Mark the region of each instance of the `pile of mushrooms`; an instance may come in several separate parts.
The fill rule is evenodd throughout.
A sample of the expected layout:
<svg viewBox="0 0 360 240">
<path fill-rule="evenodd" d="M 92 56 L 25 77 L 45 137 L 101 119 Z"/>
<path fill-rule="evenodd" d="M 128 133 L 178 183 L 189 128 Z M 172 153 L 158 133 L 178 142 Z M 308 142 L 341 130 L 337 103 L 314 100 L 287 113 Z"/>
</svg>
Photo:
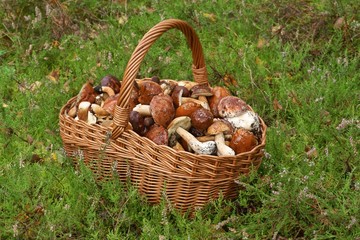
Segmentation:
<svg viewBox="0 0 360 240">
<path fill-rule="evenodd" d="M 261 132 L 259 117 L 242 99 L 231 95 L 227 89 L 219 86 L 211 87 L 207 84 L 199 84 L 189 81 L 162 80 L 155 76 L 150 79 L 136 80 L 131 93 L 129 105 L 131 111 L 129 117 L 130 129 L 139 135 L 148 138 L 158 145 L 166 145 L 179 151 L 186 151 L 198 154 L 226 156 L 235 155 L 252 150 L 260 142 Z M 101 81 L 99 85 L 95 86 L 88 82 L 83 85 L 74 103 L 67 111 L 67 115 L 77 120 L 86 122 L 90 124 L 99 124 L 106 127 L 112 127 L 112 120 L 120 89 L 121 83 L 115 76 L 107 75 Z"/>
</svg>

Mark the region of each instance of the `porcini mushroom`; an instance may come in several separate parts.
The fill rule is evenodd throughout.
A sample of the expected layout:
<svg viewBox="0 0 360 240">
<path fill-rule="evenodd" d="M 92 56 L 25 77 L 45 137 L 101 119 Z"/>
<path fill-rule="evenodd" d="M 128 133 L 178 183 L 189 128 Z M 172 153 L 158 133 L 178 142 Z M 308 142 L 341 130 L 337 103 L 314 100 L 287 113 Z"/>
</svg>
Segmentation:
<svg viewBox="0 0 360 240">
<path fill-rule="evenodd" d="M 167 128 L 169 140 L 169 146 L 172 147 L 175 145 L 176 145 L 178 137 L 176 133 L 177 128 L 181 127 L 186 130 L 189 130 L 191 126 L 191 121 L 190 117 L 185 116 L 182 116 L 174 118 L 168 126 Z"/>
<path fill-rule="evenodd" d="M 119 93 L 121 85 L 119 79 L 112 75 L 107 75 L 101 79 L 101 86 L 105 86 L 109 87 L 113 90 L 115 94 Z"/>
<path fill-rule="evenodd" d="M 201 131 L 205 131 L 213 122 L 213 117 L 212 113 L 208 110 L 204 108 L 200 108 L 196 110 L 190 115 L 190 116 L 192 124 L 193 127 Z"/>
<path fill-rule="evenodd" d="M 233 149 L 234 149 L 235 153 L 238 154 L 252 150 L 256 145 L 257 147 L 258 142 L 254 134 L 251 132 L 247 130 L 241 128 L 237 130 L 236 130 L 230 142 L 229 146 Z"/>
<path fill-rule="evenodd" d="M 77 117 L 76 116 L 75 120 L 81 120 L 85 121 L 90 124 L 94 124 L 97 122 L 97 118 L 96 117 L 90 110 L 91 103 L 87 101 L 84 101 L 80 103 L 78 108 Z"/>
<path fill-rule="evenodd" d="M 180 136 L 181 138 L 185 140 L 192 150 L 194 150 L 194 152 L 198 154 L 209 155 L 213 154 L 216 150 L 216 146 L 215 141 L 200 142 L 191 134 L 187 131 L 181 127 L 177 127 L 176 131 Z"/>
<path fill-rule="evenodd" d="M 214 116 L 215 117 L 219 117 L 218 111 L 217 108 L 219 101 L 224 97 L 229 96 L 231 95 L 229 91 L 225 88 L 220 86 L 216 86 L 212 88 L 212 90 L 213 96 L 209 97 L 208 100 L 209 105 L 210 109 Z"/>
<path fill-rule="evenodd" d="M 153 97 L 150 103 L 150 105 L 144 105 L 140 104 L 136 105 L 133 109 L 133 111 L 137 111 L 141 114 L 145 116 L 152 116 L 155 122 L 156 123 L 166 128 L 170 122 L 174 119 L 175 115 L 175 108 L 172 101 L 172 98 L 168 95 L 162 93 Z"/>
<path fill-rule="evenodd" d="M 232 134 L 233 130 L 231 125 L 225 121 L 220 120 L 216 120 L 213 124 L 208 127 L 207 131 L 207 135 L 214 135 L 215 137 L 215 141 L 217 148 L 217 155 L 220 156 L 235 155 L 235 151 L 230 147 L 225 144 L 225 141 L 224 134 Z"/>
<path fill-rule="evenodd" d="M 249 110 L 247 111 L 246 111 L 242 114 L 238 116 L 229 118 L 226 118 L 226 120 L 232 124 L 234 128 L 239 129 L 237 128 L 241 128 L 252 131 L 256 134 L 260 132 L 261 130 L 260 125 L 260 121 L 258 115 L 254 112 L 250 110 Z"/>
<path fill-rule="evenodd" d="M 168 133 L 166 129 L 162 126 L 157 124 L 153 124 L 150 128 L 145 134 L 145 136 L 154 142 L 158 145 L 168 145 Z"/>
<path fill-rule="evenodd" d="M 182 101 L 182 97 L 188 97 L 190 96 L 190 92 L 189 91 L 186 87 L 176 85 L 178 86 L 175 86 L 171 94 L 171 96 L 173 100 L 175 107 L 176 107 L 180 106 Z"/>
<path fill-rule="evenodd" d="M 138 82 L 139 88 L 139 95 L 138 99 L 139 103 L 147 105 L 150 104 L 151 101 L 153 97 L 161 93 L 163 93 L 163 91 L 160 85 L 155 82 L 148 80 L 143 80 L 145 81 Z"/>
</svg>

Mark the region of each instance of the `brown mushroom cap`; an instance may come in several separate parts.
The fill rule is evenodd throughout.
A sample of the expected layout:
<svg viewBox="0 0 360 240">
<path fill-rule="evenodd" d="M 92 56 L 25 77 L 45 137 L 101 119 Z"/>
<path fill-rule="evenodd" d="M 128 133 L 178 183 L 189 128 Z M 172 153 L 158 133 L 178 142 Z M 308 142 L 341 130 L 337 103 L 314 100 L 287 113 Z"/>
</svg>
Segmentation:
<svg viewBox="0 0 360 240">
<path fill-rule="evenodd" d="M 203 107 L 199 104 L 194 102 L 187 102 L 179 106 L 176 110 L 175 116 L 177 117 L 184 116 L 189 116 L 196 110 Z"/>
<path fill-rule="evenodd" d="M 155 122 L 156 123 L 166 128 L 173 119 L 174 119 L 175 115 L 175 108 L 171 97 L 162 93 L 153 97 L 150 103 L 151 114 Z"/>
<path fill-rule="evenodd" d="M 205 131 L 213 122 L 213 117 L 212 113 L 208 110 L 204 108 L 200 108 L 196 110 L 190 115 L 190 116 L 192 124 L 193 127 L 201 131 Z"/>
<path fill-rule="evenodd" d="M 209 97 L 208 100 L 209 105 L 210 109 L 214 116 L 215 117 L 219 117 L 219 114 L 217 108 L 218 104 L 223 97 L 229 96 L 231 95 L 229 91 L 225 88 L 220 86 L 215 86 L 212 90 L 213 96 Z"/>
<path fill-rule="evenodd" d="M 163 92 L 163 91 L 160 85 L 152 81 L 148 80 L 145 80 L 138 83 L 139 85 L 139 95 L 138 99 L 139 103 L 147 105 L 150 104 L 151 101 L 153 97 Z"/>
<path fill-rule="evenodd" d="M 258 142 L 254 134 L 251 132 L 247 130 L 243 129 L 238 129 L 234 134 L 230 142 L 229 146 L 234 150 L 236 154 L 238 154 L 252 150 L 256 145 L 257 147 Z"/>
<path fill-rule="evenodd" d="M 233 134 L 234 129 L 230 123 L 226 121 L 221 119 L 216 119 L 218 120 L 214 120 L 212 124 L 207 128 L 207 135 L 215 135 L 219 133 L 228 134 Z"/>
<path fill-rule="evenodd" d="M 198 84 L 194 86 L 190 89 L 191 93 L 191 97 L 194 98 L 196 98 L 200 96 L 204 96 L 209 97 L 207 96 L 212 96 L 213 94 L 211 90 L 211 89 L 208 84 Z"/>
<path fill-rule="evenodd" d="M 157 124 L 153 124 L 150 128 L 145 134 L 145 136 L 154 142 L 158 145 L 168 145 L 168 133 L 166 129 L 162 126 Z"/>
<path fill-rule="evenodd" d="M 94 89 L 92 84 L 89 81 L 84 84 L 83 85 L 77 96 L 76 105 L 78 107 L 80 103 L 81 102 L 88 101 L 86 102 L 94 103 L 97 94 Z"/>
<path fill-rule="evenodd" d="M 217 107 L 218 113 L 220 117 L 229 118 L 238 116 L 249 110 L 249 108 L 245 101 L 237 97 L 233 96 L 226 96 L 221 99 Z"/>
<path fill-rule="evenodd" d="M 108 112 L 113 116 L 114 115 L 114 111 L 117 104 L 118 99 L 120 95 L 118 94 L 111 96 L 106 99 L 103 104 L 102 108 Z"/>
<path fill-rule="evenodd" d="M 101 86 L 107 86 L 113 89 L 115 93 L 115 94 L 119 93 L 121 85 L 119 79 L 112 75 L 106 75 L 106 76 L 102 78 L 101 82 Z"/>
</svg>

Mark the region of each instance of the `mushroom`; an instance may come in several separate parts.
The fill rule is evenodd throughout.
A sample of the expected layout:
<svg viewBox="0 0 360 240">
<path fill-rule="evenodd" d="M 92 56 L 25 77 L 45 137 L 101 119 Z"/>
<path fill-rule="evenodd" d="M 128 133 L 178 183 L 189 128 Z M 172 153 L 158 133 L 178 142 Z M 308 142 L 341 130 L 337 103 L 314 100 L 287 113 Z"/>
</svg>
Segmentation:
<svg viewBox="0 0 360 240">
<path fill-rule="evenodd" d="M 174 118 L 168 126 L 167 128 L 169 140 L 169 146 L 172 147 L 176 145 L 178 137 L 176 133 L 177 128 L 181 127 L 186 130 L 189 130 L 191 126 L 191 121 L 190 117 L 186 116 L 182 116 Z"/>
<path fill-rule="evenodd" d="M 91 103 L 91 108 L 92 112 L 97 116 L 95 117 L 101 118 L 105 118 L 111 114 L 99 105 L 94 103 L 92 105 Z"/>
<path fill-rule="evenodd" d="M 175 115 L 175 108 L 172 101 L 172 98 L 168 95 L 162 93 L 153 97 L 150 103 L 150 105 L 145 105 L 139 104 L 134 107 L 133 110 L 136 111 L 145 116 L 152 116 L 155 122 L 156 123 L 164 127 L 167 127 L 170 122 L 174 119 Z"/>
<path fill-rule="evenodd" d="M 144 118 L 140 113 L 135 111 L 131 111 L 129 115 L 129 121 L 132 127 L 133 131 L 134 131 L 140 135 L 140 136 L 144 136 L 144 135 L 146 132 L 146 128 L 144 124 Z"/>
<path fill-rule="evenodd" d="M 238 154 L 252 150 L 256 145 L 257 147 L 258 142 L 254 134 L 251 132 L 247 130 L 241 128 L 237 130 L 236 130 L 230 142 L 229 146 L 234 150 L 236 154 Z"/>
<path fill-rule="evenodd" d="M 172 92 L 171 96 L 173 100 L 175 107 L 176 107 L 180 106 L 182 101 L 182 97 L 188 97 L 190 96 L 190 92 L 189 91 L 186 87 L 182 86 L 175 86 Z"/>
<path fill-rule="evenodd" d="M 233 131 L 232 126 L 228 122 L 220 120 L 216 120 L 207 130 L 207 135 L 214 135 L 215 137 L 215 141 L 217 148 L 217 154 L 218 156 L 222 156 L 235 155 L 235 151 L 230 147 L 225 144 L 225 139 L 224 134 L 231 134 Z"/>
<path fill-rule="evenodd" d="M 153 124 L 150 128 L 145 134 L 145 136 L 154 142 L 158 145 L 168 145 L 168 133 L 166 129 L 162 126 L 158 124 Z"/>
<path fill-rule="evenodd" d="M 232 124 L 235 129 L 241 128 L 252 131 L 253 132 L 257 135 L 261 132 L 260 121 L 258 115 L 254 112 L 250 110 L 249 110 L 238 116 L 230 118 L 226 118 L 226 120 Z"/>
<path fill-rule="evenodd" d="M 231 95 L 229 91 L 225 88 L 220 86 L 216 86 L 212 88 L 212 90 L 213 96 L 209 97 L 208 100 L 209 105 L 210 109 L 214 116 L 215 117 L 220 117 L 217 108 L 218 104 L 220 100 L 224 97 L 229 96 Z"/>
<path fill-rule="evenodd" d="M 114 115 L 114 111 L 117 104 L 118 99 L 120 95 L 118 94 L 114 95 L 109 97 L 103 102 L 102 107 L 105 111 L 109 112 L 111 115 L 112 116 Z"/>
<path fill-rule="evenodd" d="M 106 86 L 111 88 L 114 92 L 114 94 L 116 94 L 120 92 L 121 83 L 120 83 L 119 79 L 112 75 L 107 75 L 101 79 L 101 81 L 100 85 L 102 86 Z"/>
<path fill-rule="evenodd" d="M 169 95 L 171 95 L 174 89 L 177 85 L 177 82 L 173 80 L 165 79 L 161 80 L 160 80 L 159 84 L 162 89 L 164 93 L 164 94 Z"/>
<path fill-rule="evenodd" d="M 225 118 L 229 118 L 238 116 L 242 114 L 246 111 L 250 109 L 249 108 L 245 101 L 237 97 L 233 96 L 228 96 L 224 97 L 220 100 L 218 105 L 217 108 L 219 116 Z"/>
<path fill-rule="evenodd" d="M 90 124 L 95 124 L 97 120 L 97 119 L 94 114 L 90 111 L 89 112 L 91 104 L 91 103 L 87 101 L 84 101 L 80 103 L 78 108 L 77 117 L 76 116 L 75 120 L 81 120 L 85 121 Z"/>
<path fill-rule="evenodd" d="M 111 87 L 107 86 L 97 86 L 94 88 L 95 92 L 96 92 L 100 94 L 103 94 L 102 99 L 107 99 L 107 98 L 112 96 L 115 95 L 115 92 Z"/>
<path fill-rule="evenodd" d="M 203 142 L 198 141 L 195 137 L 183 128 L 182 127 L 178 127 L 176 130 L 177 134 L 179 134 L 181 138 L 185 140 L 192 150 L 194 150 L 194 152 L 198 154 L 209 155 L 213 154 L 216 150 L 216 146 L 215 141 L 211 141 Z"/>
<path fill-rule="evenodd" d="M 203 107 L 201 105 L 195 102 L 187 102 L 181 105 L 177 108 L 176 107 L 175 117 L 185 116 L 189 116 L 196 110 Z"/>
<path fill-rule="evenodd" d="M 209 97 L 207 96 L 212 96 L 213 94 L 211 90 L 211 89 L 208 84 L 197 84 L 190 89 L 191 93 L 191 98 L 198 98 L 200 96 L 204 96 Z"/>
<path fill-rule="evenodd" d="M 200 108 L 196 110 L 190 115 L 190 116 L 192 124 L 193 127 L 201 131 L 205 131 L 213 122 L 213 117 L 212 113 L 208 110 L 204 108 Z"/>
<path fill-rule="evenodd" d="M 160 85 L 150 80 L 145 80 L 138 83 L 139 87 L 139 95 L 138 99 L 139 103 L 147 105 L 150 104 L 151 101 L 153 97 L 161 93 L 163 93 L 163 91 Z"/>
<path fill-rule="evenodd" d="M 81 103 L 79 102 L 87 101 L 91 103 L 93 103 L 95 100 L 97 94 L 94 89 L 92 84 L 88 81 L 82 86 L 82 87 L 77 96 L 76 105 L 77 106 Z"/>
</svg>

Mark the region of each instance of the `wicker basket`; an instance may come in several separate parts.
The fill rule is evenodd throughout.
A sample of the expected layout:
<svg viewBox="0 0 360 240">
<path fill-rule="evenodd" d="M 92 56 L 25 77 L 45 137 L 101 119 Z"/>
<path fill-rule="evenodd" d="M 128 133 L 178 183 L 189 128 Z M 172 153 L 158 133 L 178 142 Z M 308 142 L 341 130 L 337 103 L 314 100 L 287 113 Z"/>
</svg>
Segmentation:
<svg viewBox="0 0 360 240">
<path fill-rule="evenodd" d="M 149 203 L 159 203 L 165 195 L 175 208 L 185 211 L 201 207 L 212 199 L 222 196 L 227 199 L 237 198 L 239 188 L 235 182 L 240 174 L 247 174 L 252 168 L 257 169 L 261 163 L 265 145 L 267 127 L 260 117 L 262 135 L 260 144 L 250 151 L 234 156 L 219 156 L 199 155 L 183 151 L 177 151 L 167 146 L 158 145 L 146 138 L 140 136 L 132 130 L 128 130 L 129 103 L 130 93 L 141 63 L 152 44 L 166 31 L 175 28 L 181 31 L 185 36 L 192 53 L 193 63 L 192 70 L 195 83 L 208 83 L 207 74 L 201 44 L 193 28 L 183 21 L 174 19 L 170 19 L 161 22 L 148 31 L 144 36 L 134 51 L 126 67 L 118 100 L 113 119 L 114 127 L 110 128 L 95 124 L 91 125 L 83 121 L 78 121 L 68 116 L 66 112 L 77 97 L 72 98 L 62 107 L 59 115 L 60 133 L 66 153 L 77 164 L 82 161 L 100 178 L 110 178 L 116 173 L 122 181 L 130 181 L 138 188 L 139 192 L 147 197 Z"/>
</svg>

